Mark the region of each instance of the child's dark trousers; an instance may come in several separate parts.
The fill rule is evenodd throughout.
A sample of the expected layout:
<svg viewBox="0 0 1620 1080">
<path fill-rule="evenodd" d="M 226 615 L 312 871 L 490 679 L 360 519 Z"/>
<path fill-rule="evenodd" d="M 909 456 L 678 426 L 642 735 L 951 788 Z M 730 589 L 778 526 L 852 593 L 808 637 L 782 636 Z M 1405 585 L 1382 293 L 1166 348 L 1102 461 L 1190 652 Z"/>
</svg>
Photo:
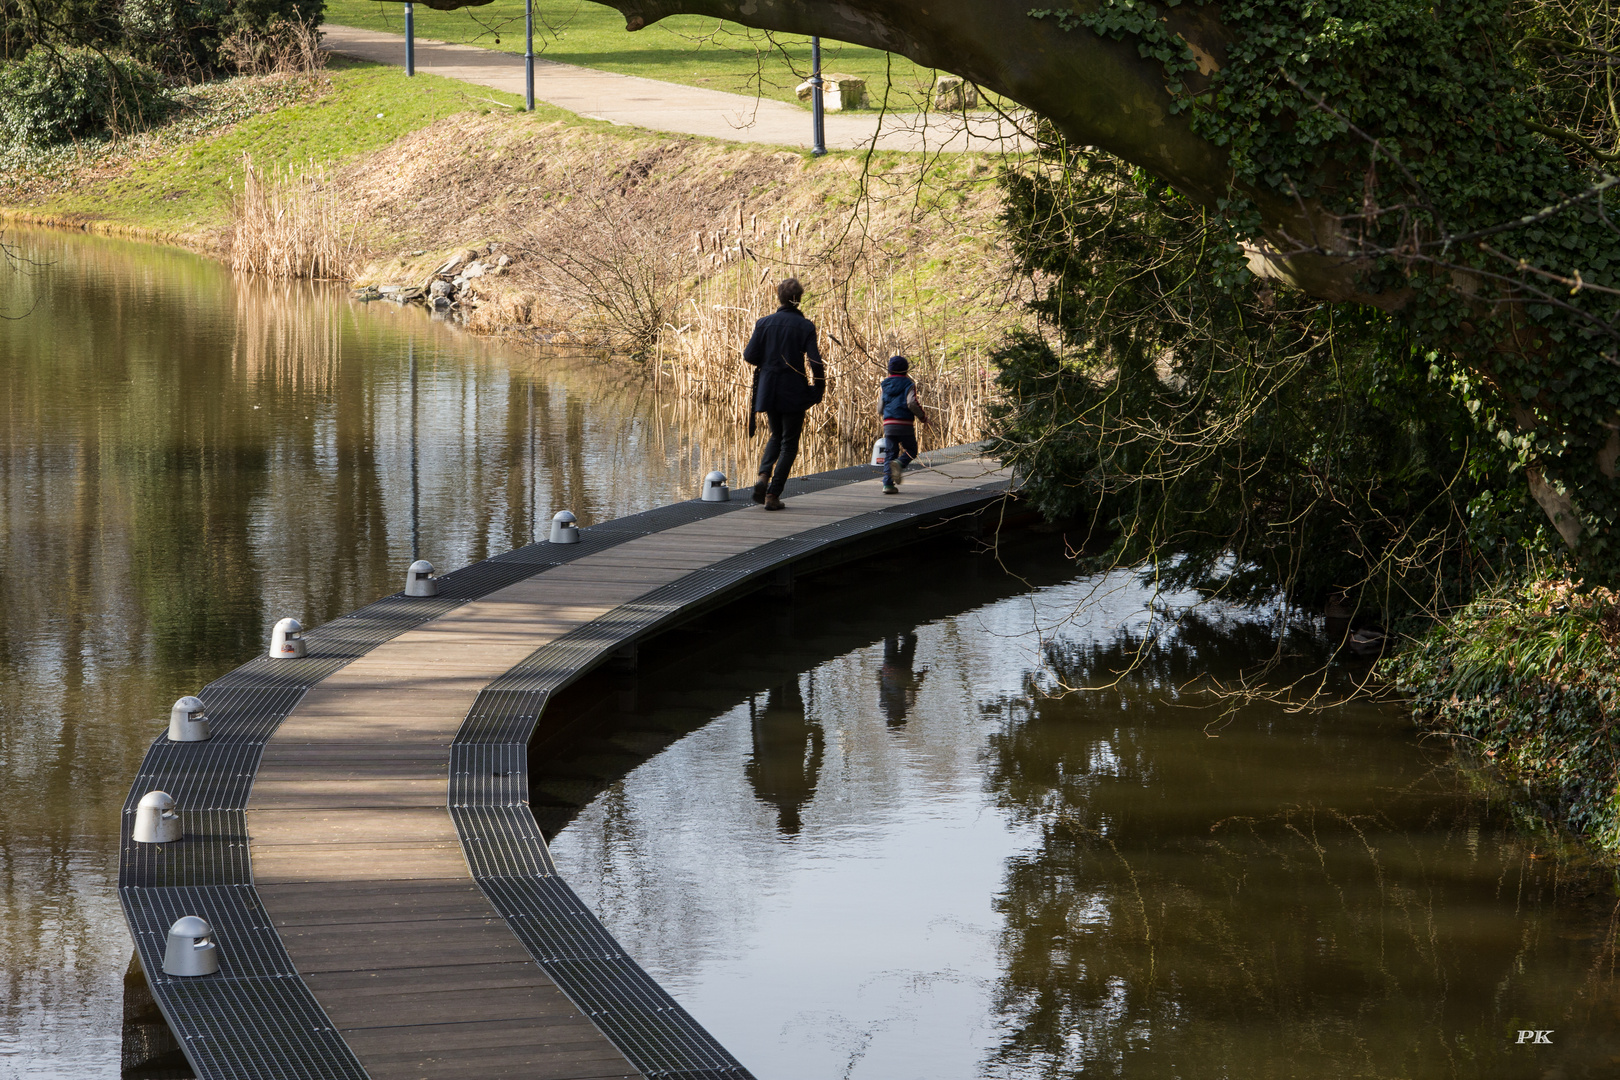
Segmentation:
<svg viewBox="0 0 1620 1080">
<path fill-rule="evenodd" d="M 893 486 L 893 475 L 891 471 L 897 458 L 899 462 L 898 468 L 903 471 L 904 467 L 918 455 L 918 444 L 913 426 L 908 424 L 885 424 L 883 428 L 885 444 L 884 451 L 883 481 L 886 486 Z"/>
</svg>

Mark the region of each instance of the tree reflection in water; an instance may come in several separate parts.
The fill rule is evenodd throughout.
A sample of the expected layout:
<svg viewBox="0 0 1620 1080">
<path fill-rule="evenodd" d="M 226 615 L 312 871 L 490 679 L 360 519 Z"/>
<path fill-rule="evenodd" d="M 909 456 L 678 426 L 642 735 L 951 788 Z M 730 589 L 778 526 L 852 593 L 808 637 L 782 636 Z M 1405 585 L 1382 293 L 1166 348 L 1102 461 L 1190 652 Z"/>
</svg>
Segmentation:
<svg viewBox="0 0 1620 1080">
<path fill-rule="evenodd" d="M 1557 858 L 1536 858 L 1501 821 L 1500 807 L 1468 793 L 1441 749 L 1423 750 L 1388 738 L 1388 718 L 1365 704 L 1307 715 L 1251 704 L 1223 725 L 1218 702 L 1186 686 L 1202 674 L 1229 672 L 1276 647 L 1270 627 L 1193 619 L 1156 644 L 1138 672 L 1108 690 L 1048 697 L 1036 686 L 999 702 L 1004 728 L 989 739 L 987 785 L 1000 807 L 1039 831 L 1037 848 L 1011 859 L 997 909 L 1006 919 L 1000 945 L 1004 967 L 995 999 L 1004 1035 L 981 1069 L 990 1076 L 1266 1077 L 1593 1077 L 1620 1075 L 1613 897 L 1597 893 L 1592 874 Z M 1142 641 L 1127 634 L 1103 645 L 1058 641 L 1046 649 L 1051 669 L 1064 685 L 1098 684 L 1127 667 Z M 1553 1047 L 1519 1046 L 1514 1033 L 1521 1028 L 1558 1028 Z"/>
</svg>

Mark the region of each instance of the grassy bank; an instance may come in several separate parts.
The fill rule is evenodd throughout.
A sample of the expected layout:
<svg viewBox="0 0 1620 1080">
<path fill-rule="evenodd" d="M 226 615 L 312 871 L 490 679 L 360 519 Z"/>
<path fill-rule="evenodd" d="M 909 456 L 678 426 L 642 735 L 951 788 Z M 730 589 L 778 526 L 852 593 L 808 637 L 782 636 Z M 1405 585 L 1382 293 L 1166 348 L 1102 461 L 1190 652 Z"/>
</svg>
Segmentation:
<svg viewBox="0 0 1620 1080">
<path fill-rule="evenodd" d="M 583 0 L 535 0 L 535 52 L 549 60 L 701 87 L 796 102 L 794 90 L 810 71 L 809 38 L 766 33 L 716 19 L 693 16 L 671 16 L 635 33 L 627 33 L 623 16 L 613 8 Z M 417 4 L 414 17 L 415 31 L 420 37 L 469 44 L 519 54 L 524 52 L 524 3 L 519 0 L 494 0 L 485 6 L 441 12 Z M 823 70 L 861 76 L 878 102 L 889 87 L 892 108 L 913 108 L 933 85 L 934 73 L 903 57 L 868 48 L 825 40 L 823 44 Z M 403 34 L 403 5 L 372 0 L 328 0 L 325 19 L 331 23 Z"/>
<path fill-rule="evenodd" d="M 309 75 L 239 78 L 182 91 L 176 119 L 124 141 L 98 139 L 49 150 L 11 150 L 0 186 L 0 206 L 44 219 L 110 221 L 163 236 L 191 237 L 204 247 L 230 229 L 232 191 L 240 187 L 245 160 L 250 157 L 261 169 L 275 173 L 291 167 L 320 170 L 350 162 L 454 114 L 517 106 L 517 98 L 495 91 L 424 74 L 408 81 L 401 70 L 337 59 L 328 71 Z M 567 114 L 549 109 L 532 115 L 538 121 L 554 120 Z"/>
<path fill-rule="evenodd" d="M 0 180 L 0 204 L 36 220 L 83 222 L 181 242 L 228 257 L 238 269 L 335 278 L 359 285 L 422 287 L 452 251 L 503 263 L 498 272 L 458 285 L 451 316 L 476 332 L 569 342 L 620 351 L 669 393 L 682 418 L 730 439 L 748 391 L 735 357 L 755 318 L 774 309 L 773 283 L 792 274 L 806 282 L 808 313 L 821 324 L 833 388 L 811 436 L 807 467 L 864 457 L 873 435 L 869 412 L 887 355 L 906 352 L 942 416 L 932 445 L 979 437 L 988 385 L 986 350 L 1022 317 L 997 220 L 997 156 L 833 153 L 822 157 L 771 147 L 654 133 L 583 120 L 554 108 L 522 114 L 511 96 L 430 75 L 409 80 L 392 67 L 345 62 L 324 73 L 236 80 L 199 89 L 180 119 L 132 139 L 40 155 Z"/>
<path fill-rule="evenodd" d="M 1562 580 L 1544 580 L 1475 601 L 1387 663 L 1386 670 L 1402 692 L 1412 695 L 1415 715 L 1423 729 L 1454 741 L 1459 752 L 1518 793 L 1530 820 L 1570 832 L 1610 856 L 1620 855 L 1620 656 L 1620 598 L 1604 589 L 1583 590 Z"/>
</svg>

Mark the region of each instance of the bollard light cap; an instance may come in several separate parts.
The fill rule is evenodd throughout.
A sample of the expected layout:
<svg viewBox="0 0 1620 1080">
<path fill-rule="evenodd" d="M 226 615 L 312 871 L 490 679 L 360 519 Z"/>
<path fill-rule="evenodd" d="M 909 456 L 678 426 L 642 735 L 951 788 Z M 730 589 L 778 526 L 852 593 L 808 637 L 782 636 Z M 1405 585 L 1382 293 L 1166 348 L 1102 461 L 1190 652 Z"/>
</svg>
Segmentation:
<svg viewBox="0 0 1620 1080">
<path fill-rule="evenodd" d="M 193 915 L 187 915 L 176 921 L 171 927 L 169 933 L 171 937 L 187 937 L 195 939 L 209 937 L 212 933 L 212 928 L 203 918 Z"/>
<path fill-rule="evenodd" d="M 412 574 L 417 574 L 422 573 L 431 574 L 435 571 L 432 563 L 426 560 L 417 560 L 410 565 L 409 570 Z"/>
<path fill-rule="evenodd" d="M 552 520 L 556 523 L 572 523 L 577 522 L 576 516 L 571 512 L 567 510 L 557 511 Z"/>
<path fill-rule="evenodd" d="M 172 796 L 160 790 L 154 790 L 143 796 L 137 805 L 139 809 L 153 809 L 161 811 L 168 811 L 173 809 L 176 804 Z"/>
<path fill-rule="evenodd" d="M 204 711 L 204 705 L 200 698 L 188 695 L 178 699 L 172 708 L 172 711 L 188 713 L 200 713 Z"/>
<path fill-rule="evenodd" d="M 716 470 L 706 474 L 705 481 L 709 483 L 725 484 L 727 478 L 723 472 Z"/>
<path fill-rule="evenodd" d="M 301 633 L 303 630 L 301 623 L 295 618 L 288 617 L 280 620 L 276 623 L 273 630 L 287 634 L 296 633 Z"/>
</svg>

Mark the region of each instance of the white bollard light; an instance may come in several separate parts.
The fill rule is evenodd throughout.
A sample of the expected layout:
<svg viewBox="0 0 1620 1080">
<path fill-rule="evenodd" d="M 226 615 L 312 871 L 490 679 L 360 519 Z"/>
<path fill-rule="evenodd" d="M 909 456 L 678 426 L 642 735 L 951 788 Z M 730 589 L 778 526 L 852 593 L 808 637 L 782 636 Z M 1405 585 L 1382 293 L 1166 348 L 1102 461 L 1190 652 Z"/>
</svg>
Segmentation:
<svg viewBox="0 0 1620 1080">
<path fill-rule="evenodd" d="M 270 658 L 301 658 L 307 656 L 307 644 L 302 636 L 303 628 L 300 622 L 293 618 L 283 618 L 276 623 L 273 629 L 269 654 Z"/>
<path fill-rule="evenodd" d="M 165 792 L 155 790 L 144 795 L 138 804 L 131 840 L 139 843 L 161 844 L 179 841 L 182 837 L 182 826 L 174 799 Z"/>
<path fill-rule="evenodd" d="M 434 575 L 434 566 L 426 560 L 417 560 L 411 564 L 408 571 L 405 595 L 412 597 L 433 597 L 438 595 L 438 582 Z"/>
<path fill-rule="evenodd" d="M 874 466 L 882 466 L 884 463 L 886 438 L 881 437 L 876 440 L 873 448 L 872 457 L 870 464 Z"/>
<path fill-rule="evenodd" d="M 203 702 L 195 696 L 185 696 L 178 700 L 171 709 L 171 713 L 168 734 L 169 740 L 177 742 L 204 741 L 210 738 L 211 734 L 209 722 L 204 712 Z"/>
<path fill-rule="evenodd" d="M 704 479 L 701 494 L 701 501 L 718 502 L 729 501 L 729 488 L 727 484 L 725 475 L 719 471 L 711 471 Z"/>
<path fill-rule="evenodd" d="M 212 927 L 198 916 L 185 916 L 175 922 L 168 933 L 162 969 L 165 974 L 177 976 L 204 976 L 220 971 L 220 962 L 218 949 L 212 938 Z"/>
<path fill-rule="evenodd" d="M 550 542 L 554 544 L 570 544 L 579 542 L 580 536 L 576 517 L 570 511 L 564 510 L 556 513 L 552 520 L 550 536 Z"/>
</svg>

